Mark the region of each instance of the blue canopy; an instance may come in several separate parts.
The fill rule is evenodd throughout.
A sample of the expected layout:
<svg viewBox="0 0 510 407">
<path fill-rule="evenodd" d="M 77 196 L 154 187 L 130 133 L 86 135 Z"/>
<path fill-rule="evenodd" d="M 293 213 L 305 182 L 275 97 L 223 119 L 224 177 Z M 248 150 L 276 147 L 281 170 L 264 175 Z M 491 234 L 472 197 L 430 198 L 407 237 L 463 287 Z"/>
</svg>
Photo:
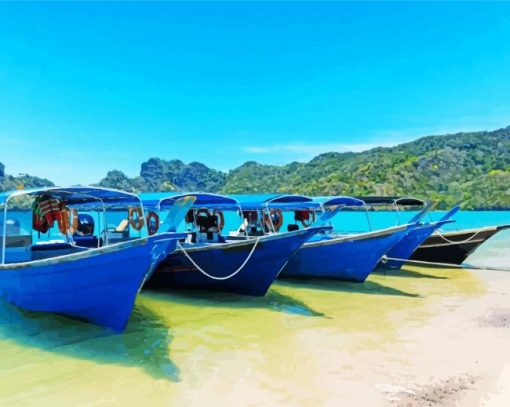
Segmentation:
<svg viewBox="0 0 510 407">
<path fill-rule="evenodd" d="M 240 206 L 236 199 L 225 196 L 216 194 L 199 192 L 195 193 L 180 193 L 168 192 L 166 193 L 147 193 L 139 194 L 144 206 L 157 209 L 164 207 L 172 206 L 180 199 L 191 196 L 196 198 L 192 208 L 205 208 L 221 210 L 238 210 Z"/>
<path fill-rule="evenodd" d="M 32 189 L 10 191 L 6 192 L 0 193 L 0 206 L 4 206 L 9 199 L 20 196 L 26 195 L 34 197 L 39 196 L 47 196 L 64 201 L 68 205 L 92 205 L 97 204 L 107 206 L 126 205 L 124 206 L 135 205 L 141 205 L 140 199 L 134 194 L 112 189 L 88 186 L 73 186 L 71 187 L 48 187 Z"/>
<path fill-rule="evenodd" d="M 296 210 L 302 210 L 319 209 L 321 205 L 317 202 L 314 202 L 312 198 L 306 196 L 300 195 L 270 194 L 263 194 L 259 195 L 231 195 L 231 197 L 237 200 L 241 206 L 243 210 L 253 210 L 274 209 L 289 210 L 287 211 Z"/>
<path fill-rule="evenodd" d="M 359 199 L 347 196 L 331 196 L 329 197 L 314 197 L 313 200 L 318 203 L 325 208 L 330 207 L 341 206 L 356 207 L 360 207 L 365 206 L 365 202 Z"/>
</svg>

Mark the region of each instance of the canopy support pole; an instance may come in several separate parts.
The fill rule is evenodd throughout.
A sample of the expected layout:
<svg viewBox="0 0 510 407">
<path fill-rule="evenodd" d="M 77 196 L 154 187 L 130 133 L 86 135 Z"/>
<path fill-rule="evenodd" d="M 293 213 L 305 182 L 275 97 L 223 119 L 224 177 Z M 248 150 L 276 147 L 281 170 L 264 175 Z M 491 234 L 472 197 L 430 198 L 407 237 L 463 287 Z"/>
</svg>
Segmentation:
<svg viewBox="0 0 510 407">
<path fill-rule="evenodd" d="M 9 199 L 8 197 L 4 204 L 3 217 L 3 222 L 2 229 L 3 227 L 2 240 L 2 260 L 1 264 L 3 265 L 5 264 L 6 250 L 6 242 L 7 222 L 7 204 Z"/>
</svg>

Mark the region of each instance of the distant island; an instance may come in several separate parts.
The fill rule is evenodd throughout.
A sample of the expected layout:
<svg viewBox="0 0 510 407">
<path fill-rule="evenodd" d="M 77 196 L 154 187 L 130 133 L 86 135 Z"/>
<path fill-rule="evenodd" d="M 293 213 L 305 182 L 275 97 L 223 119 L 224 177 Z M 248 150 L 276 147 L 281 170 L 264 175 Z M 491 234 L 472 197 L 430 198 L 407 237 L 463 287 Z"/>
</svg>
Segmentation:
<svg viewBox="0 0 510 407">
<path fill-rule="evenodd" d="M 344 153 L 330 152 L 319 155 L 307 163 L 293 162 L 283 166 L 263 165 L 251 160 L 227 173 L 212 169 L 201 163 L 195 162 L 186 164 L 179 160 L 166 160 L 159 158 L 152 158 L 141 164 L 140 175 L 131 179 L 119 170 L 111 170 L 97 185 L 135 192 L 158 191 L 198 191 L 222 193 L 259 193 L 266 192 L 299 193 L 310 195 L 410 195 L 439 201 L 438 208 L 446 208 L 462 200 L 464 209 L 510 209 L 510 126 L 496 131 L 470 132 L 426 137 L 390 148 L 379 147 L 359 153 Z M 3 165 L 0 164 L 0 190 L 15 189 L 19 184 L 26 187 L 52 185 L 50 181 L 31 176 L 14 177 L 3 174 Z"/>
</svg>

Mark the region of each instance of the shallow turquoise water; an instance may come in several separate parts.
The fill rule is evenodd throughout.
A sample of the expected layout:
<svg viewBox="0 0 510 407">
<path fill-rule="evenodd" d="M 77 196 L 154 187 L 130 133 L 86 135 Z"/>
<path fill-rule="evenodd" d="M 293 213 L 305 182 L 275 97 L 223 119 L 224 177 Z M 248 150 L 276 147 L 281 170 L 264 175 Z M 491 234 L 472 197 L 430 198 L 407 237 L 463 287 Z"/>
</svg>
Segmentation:
<svg viewBox="0 0 510 407">
<path fill-rule="evenodd" d="M 374 365 L 370 355 L 380 351 L 382 344 L 405 344 L 399 334 L 400 327 L 424 324 L 446 297 L 453 296 L 457 301 L 483 295 L 485 286 L 470 270 L 407 268 L 401 272 L 374 274 L 363 284 L 318 280 L 307 281 L 287 280 L 277 282 L 265 297 L 255 298 L 208 292 L 142 291 L 126 332 L 118 336 L 92 325 L 49 314 L 26 312 L 4 303 L 0 303 L 0 405 L 68 406 L 79 405 L 214 405 L 337 404 L 348 396 L 349 389 L 337 387 L 338 380 L 358 387 L 351 392 L 363 391 L 367 374 L 373 374 Z M 510 265 L 510 232 L 503 232 L 483 246 L 468 260 L 472 263 Z M 459 217 L 464 227 L 508 222 L 510 212 L 466 212 Z M 378 365 L 392 364 L 395 356 L 379 354 Z"/>
</svg>

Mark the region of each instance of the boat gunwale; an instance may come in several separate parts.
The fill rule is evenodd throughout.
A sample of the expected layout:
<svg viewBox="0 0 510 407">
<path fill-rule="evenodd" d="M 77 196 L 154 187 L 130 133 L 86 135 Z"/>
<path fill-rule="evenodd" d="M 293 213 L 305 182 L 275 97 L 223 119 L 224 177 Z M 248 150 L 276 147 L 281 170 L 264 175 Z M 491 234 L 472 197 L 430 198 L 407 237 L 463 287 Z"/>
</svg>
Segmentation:
<svg viewBox="0 0 510 407">
<path fill-rule="evenodd" d="M 101 247 L 93 248 L 80 252 L 67 254 L 44 259 L 36 260 L 25 262 L 0 264 L 0 271 L 4 270 L 25 269 L 23 268 L 35 267 L 58 264 L 75 261 L 104 254 L 112 253 L 131 248 L 145 245 L 151 240 L 157 242 L 169 239 L 171 240 L 180 238 L 184 234 L 180 233 L 167 232 L 154 236 L 148 236 L 122 242 L 111 244 Z"/>
<path fill-rule="evenodd" d="M 301 249 L 314 248 L 312 247 L 331 245 L 351 241 L 364 240 L 377 237 L 381 237 L 385 236 L 390 235 L 397 232 L 404 231 L 415 224 L 404 224 L 374 231 L 344 235 L 325 240 L 315 241 L 309 241 L 304 243 Z"/>
<path fill-rule="evenodd" d="M 143 237 L 128 241 L 112 244 L 97 248 L 93 248 L 80 252 L 67 254 L 44 259 L 15 263 L 10 263 L 0 264 L 0 270 L 19 269 L 24 268 L 41 266 L 65 263 L 99 255 L 118 251 L 147 244 L 150 237 Z M 78 248 L 82 246 L 74 246 Z"/>
<path fill-rule="evenodd" d="M 489 226 L 484 226 L 477 228 L 458 229 L 454 229 L 442 231 L 436 231 L 430 236 L 432 237 L 436 236 L 445 235 L 451 236 L 466 233 L 477 233 L 491 231 L 498 231 L 506 229 L 510 229 L 510 224 L 503 225 Z"/>
</svg>

